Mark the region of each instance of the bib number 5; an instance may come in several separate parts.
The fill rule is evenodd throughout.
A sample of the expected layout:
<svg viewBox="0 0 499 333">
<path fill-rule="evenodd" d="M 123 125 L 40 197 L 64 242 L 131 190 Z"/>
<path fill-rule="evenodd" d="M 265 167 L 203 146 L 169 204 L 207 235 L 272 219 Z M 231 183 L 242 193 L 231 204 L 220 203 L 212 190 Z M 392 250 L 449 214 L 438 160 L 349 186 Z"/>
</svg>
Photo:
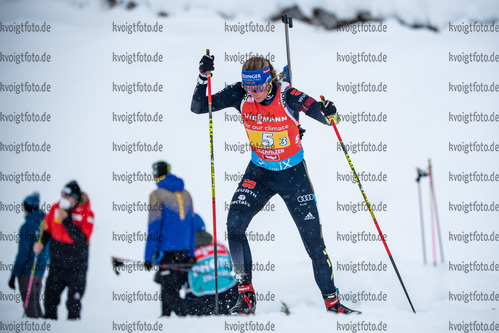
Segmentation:
<svg viewBox="0 0 499 333">
<path fill-rule="evenodd" d="M 289 146 L 289 139 L 287 131 L 277 132 L 264 132 L 248 130 L 249 137 L 250 139 L 251 145 L 256 147 L 269 149 L 278 148 L 283 148 Z"/>
<path fill-rule="evenodd" d="M 274 141 L 273 137 L 273 133 L 269 133 L 263 132 L 262 134 L 261 145 L 264 147 L 269 148 L 273 146 L 275 141 Z"/>
</svg>

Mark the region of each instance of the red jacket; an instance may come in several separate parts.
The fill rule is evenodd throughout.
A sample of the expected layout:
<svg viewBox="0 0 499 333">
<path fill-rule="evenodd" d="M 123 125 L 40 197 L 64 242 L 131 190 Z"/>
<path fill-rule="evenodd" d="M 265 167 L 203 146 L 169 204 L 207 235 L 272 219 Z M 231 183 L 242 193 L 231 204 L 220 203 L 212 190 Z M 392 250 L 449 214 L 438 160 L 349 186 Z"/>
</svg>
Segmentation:
<svg viewBox="0 0 499 333">
<path fill-rule="evenodd" d="M 78 205 L 71 211 L 71 217 L 74 224 L 80 229 L 87 238 L 87 244 L 89 243 L 90 237 L 93 229 L 94 215 L 90 207 L 90 202 L 86 194 L 82 193 L 82 197 Z M 61 220 L 57 215 L 57 211 L 59 207 L 59 202 L 56 202 L 51 208 L 49 212 L 45 217 L 44 222 L 44 230 L 51 234 L 52 238 L 57 241 L 63 243 L 74 244 L 74 242 L 63 225 Z"/>
</svg>

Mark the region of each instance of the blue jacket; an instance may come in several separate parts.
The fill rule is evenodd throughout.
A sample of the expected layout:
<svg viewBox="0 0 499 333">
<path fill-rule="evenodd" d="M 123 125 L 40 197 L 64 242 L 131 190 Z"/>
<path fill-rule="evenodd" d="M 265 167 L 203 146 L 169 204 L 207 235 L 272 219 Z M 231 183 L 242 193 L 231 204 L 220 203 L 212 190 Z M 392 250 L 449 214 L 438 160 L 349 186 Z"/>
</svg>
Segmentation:
<svg viewBox="0 0 499 333">
<path fill-rule="evenodd" d="M 34 244 L 38 239 L 40 231 L 40 224 L 46 214 L 40 210 L 36 210 L 29 213 L 25 218 L 25 222 L 21 227 L 19 233 L 19 244 L 18 251 L 14 265 L 12 275 L 16 276 L 23 275 L 30 275 L 33 265 L 35 255 L 32 249 Z M 49 246 L 45 246 L 43 251 L 38 256 L 35 271 L 35 276 L 43 276 L 49 259 Z"/>
<path fill-rule="evenodd" d="M 193 208 L 192 199 L 188 191 L 184 189 L 184 181 L 172 174 L 168 174 L 164 179 L 157 183 L 158 188 L 150 194 L 150 198 L 148 234 L 145 252 L 145 262 L 152 262 L 153 258 L 158 259 L 160 252 L 169 251 L 187 251 L 187 253 L 192 255 L 193 243 Z"/>
</svg>

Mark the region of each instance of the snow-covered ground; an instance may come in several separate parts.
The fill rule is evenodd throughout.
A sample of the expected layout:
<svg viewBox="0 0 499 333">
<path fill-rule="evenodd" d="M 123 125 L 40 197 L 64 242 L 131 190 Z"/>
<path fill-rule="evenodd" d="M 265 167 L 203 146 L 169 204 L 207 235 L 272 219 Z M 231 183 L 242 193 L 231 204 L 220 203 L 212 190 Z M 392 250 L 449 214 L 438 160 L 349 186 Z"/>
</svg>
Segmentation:
<svg viewBox="0 0 499 333">
<path fill-rule="evenodd" d="M 26 195 L 37 189 L 44 204 L 56 202 L 63 184 L 75 177 L 90 197 L 96 220 L 91 248 L 87 290 L 83 300 L 82 321 L 67 323 L 64 302 L 59 306 L 60 321 L 27 320 L 28 324 L 50 325 L 50 332 L 91 332 L 132 331 L 149 327 L 164 332 L 245 332 L 258 331 L 292 332 L 332 330 L 352 332 L 375 331 L 399 332 L 498 331 L 499 241 L 453 240 L 464 233 L 498 234 L 497 180 L 464 182 L 460 177 L 473 172 L 498 175 L 498 121 L 465 121 L 468 114 L 498 117 L 499 32 L 480 32 L 486 24 L 498 30 L 499 5 L 493 1 L 465 2 L 394 1 L 348 2 L 323 6 L 344 16 L 363 8 L 388 19 L 370 26 L 383 32 L 326 31 L 297 22 L 290 32 L 293 85 L 317 98 L 322 94 L 334 101 L 344 118 L 338 127 L 345 143 L 351 148 L 351 157 L 358 174 L 381 174 L 387 181 L 362 181 L 370 203 L 383 209 L 374 211 L 417 312 L 413 314 L 381 242 L 351 240 L 360 232 L 378 234 L 368 211 L 351 212 L 363 199 L 355 183 L 343 181 L 350 169 L 332 129 L 303 116 L 305 157 L 317 196 L 327 248 L 334 263 L 335 281 L 349 306 L 365 312 L 362 316 L 344 317 L 327 314 L 312 275 L 311 265 L 282 199 L 273 197 L 268 208 L 254 219 L 249 229 L 255 233 L 273 236 L 274 241 L 252 241 L 253 260 L 259 264 L 254 274 L 254 286 L 262 296 L 255 317 L 159 318 L 159 301 L 119 301 L 116 296 L 139 292 L 154 296 L 159 291 L 150 272 L 114 273 L 111 268 L 110 255 L 142 259 L 145 243 L 120 241 L 116 238 L 147 230 L 147 211 L 124 212 L 123 205 L 146 202 L 155 183 L 118 181 L 119 176 L 150 172 L 152 163 L 162 158 L 172 163 L 172 172 L 183 178 L 194 199 L 195 208 L 211 230 L 211 198 L 208 118 L 189 112 L 199 60 L 208 47 L 215 56 L 214 91 L 240 79 L 241 59 L 251 52 L 271 57 L 278 69 L 286 64 L 286 55 L 283 23 L 268 21 L 269 14 L 284 6 L 284 2 L 180 2 L 167 8 L 158 1 L 145 2 L 130 12 L 121 7 L 109 10 L 93 1 L 19 1 L 0 2 L 0 83 L 9 86 L 25 82 L 51 85 L 50 93 L 16 93 L 0 90 L 0 154 L 2 178 L 23 173 L 50 174 L 49 182 L 10 181 L 0 178 L 0 215 L 0 330 L 9 330 L 24 322 L 21 305 L 7 285 L 18 244 L 8 239 L 18 231 L 24 216 L 14 210 Z M 224 242 L 226 206 L 249 159 L 249 152 L 240 150 L 247 137 L 234 109 L 214 113 L 218 237 Z M 445 260 L 433 267 L 428 178 L 422 180 L 428 265 L 423 265 L 416 167 L 426 168 L 431 157 Z M 138 82 L 164 86 L 161 93 L 113 93 L 113 85 Z M 138 52 L 162 55 L 162 62 L 128 64 L 112 60 L 114 56 Z M 113 146 L 137 142 L 164 147 L 159 152 L 113 152 Z M 440 32 L 407 29 L 392 18 L 395 14 L 413 22 L 430 22 L 441 27 Z M 10 56 L 26 52 L 52 56 L 49 63 L 9 63 Z M 52 27 L 48 33 L 9 33 L 10 27 L 27 22 Z M 119 122 L 115 116 L 141 113 L 162 115 L 160 122 Z M 50 152 L 12 152 L 5 149 L 19 143 L 51 144 Z M 51 115 L 50 122 L 14 122 L 8 118 L 25 112 Z M 162 28 L 162 32 L 120 32 L 122 26 L 139 22 Z M 352 57 L 362 53 L 385 57 L 386 62 L 352 62 Z M 361 83 L 386 86 L 386 92 L 351 92 Z M 269 27 L 270 32 L 239 32 L 246 24 Z M 469 83 L 472 89 L 493 85 L 496 92 L 462 92 Z M 493 56 L 494 62 L 477 62 L 475 54 Z M 280 311 L 282 301 L 290 307 L 290 317 Z M 387 147 L 380 152 L 361 151 L 379 145 Z M 365 116 L 380 116 L 387 121 L 365 121 Z M 166 18 L 155 15 L 160 9 L 171 14 Z M 381 300 L 366 299 L 366 295 L 381 295 Z M 304 13 L 315 6 L 301 3 Z M 386 270 L 365 270 L 381 264 Z M 471 52 L 472 63 L 463 62 Z M 491 203 L 495 211 L 484 211 Z M 16 328 L 29 332 L 28 325 Z M 456 84 L 461 91 L 451 91 Z"/>
</svg>

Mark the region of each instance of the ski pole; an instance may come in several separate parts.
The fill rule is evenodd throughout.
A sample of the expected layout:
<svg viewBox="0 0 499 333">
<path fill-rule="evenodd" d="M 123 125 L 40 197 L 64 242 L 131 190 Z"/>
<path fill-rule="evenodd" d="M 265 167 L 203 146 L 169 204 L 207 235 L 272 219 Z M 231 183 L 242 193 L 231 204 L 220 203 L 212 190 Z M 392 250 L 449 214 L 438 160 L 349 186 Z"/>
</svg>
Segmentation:
<svg viewBox="0 0 499 333">
<path fill-rule="evenodd" d="M 443 246 L 442 244 L 441 231 L 439 221 L 437 206 L 435 192 L 433 182 L 432 169 L 431 160 L 430 159 L 428 160 L 429 166 L 429 176 L 431 193 L 431 197 L 433 209 L 435 215 L 438 237 L 440 248 L 441 260 L 443 264 L 444 262 Z"/>
<path fill-rule="evenodd" d="M 414 313 L 416 313 L 409 296 L 401 277 L 397 267 L 382 233 L 382 232 L 376 219 L 370 204 L 365 193 L 355 170 L 352 162 L 349 156 L 348 152 L 338 131 L 335 121 L 330 121 L 333 127 L 339 142 L 345 155 L 355 179 L 370 213 L 376 228 L 382 241 L 390 260 L 400 282 L 407 298 L 412 309 Z M 320 96 L 323 104 L 326 102 L 324 96 Z"/>
<path fill-rule="evenodd" d="M 32 268 L 28 285 L 25 302 L 24 305 L 25 312 L 26 312 L 29 304 L 29 300 L 31 292 L 34 276 L 37 260 L 38 255 L 36 253 L 34 259 Z"/>
<path fill-rule="evenodd" d="M 416 180 L 418 188 L 419 207 L 420 215 L 421 228 L 422 240 L 422 244 L 423 254 L 424 264 L 426 265 L 427 261 L 426 260 L 426 252 L 424 224 L 423 214 L 422 199 L 421 190 L 420 179 L 425 176 L 429 175 L 422 170 L 418 168 L 417 170 L 418 176 Z"/>
<path fill-rule="evenodd" d="M 214 273 L 209 273 L 193 271 L 192 268 L 196 265 L 192 263 L 178 263 L 176 264 L 161 264 L 157 265 L 160 269 L 169 270 L 174 270 L 184 272 L 192 272 L 196 274 L 205 275 L 214 275 Z M 144 262 L 137 260 L 129 259 L 125 259 L 112 256 L 112 264 L 114 272 L 119 276 L 119 267 L 125 266 L 125 263 L 128 262 L 132 263 L 138 266 L 144 266 Z M 230 276 L 222 276 L 219 278 L 233 278 Z"/>
<path fill-rule="evenodd" d="M 211 168 L 212 197 L 213 224 L 213 234 L 214 250 L 214 254 L 215 286 L 215 315 L 219 315 L 218 302 L 218 268 L 217 245 L 216 216 L 215 184 L 215 177 L 214 154 L 213 125 L 212 110 L 211 76 L 211 71 L 207 71 L 207 76 L 208 102 L 209 120 L 210 142 Z M 209 55 L 210 53 L 209 49 L 207 49 L 205 54 Z"/>
<path fill-rule="evenodd" d="M 430 188 L 430 209 L 431 227 L 432 245 L 433 265 L 436 266 L 437 264 L 436 246 L 435 233 L 435 226 L 434 211 L 434 207 L 432 198 L 431 187 Z"/>
<path fill-rule="evenodd" d="M 38 254 L 35 254 L 35 255 L 29 281 L 24 306 L 25 311 L 26 313 L 29 304 L 29 300 L 31 293 L 32 286 L 37 263 Z M 41 243 L 42 236 L 43 232 L 43 229 L 41 225 L 40 228 L 40 233 L 38 238 L 37 243 Z"/>
<path fill-rule="evenodd" d="M 282 17 L 282 21 L 285 25 L 285 34 L 286 42 L 287 60 L 288 72 L 289 82 L 289 86 L 292 86 L 292 74 L 291 70 L 290 53 L 289 40 L 289 36 L 288 27 L 291 28 L 293 27 L 292 18 L 293 17 L 288 17 L 287 15 L 283 15 Z"/>
<path fill-rule="evenodd" d="M 120 258 L 111 256 L 111 260 L 113 264 L 113 268 L 124 266 L 126 262 L 127 262 L 140 266 L 144 266 L 144 262 L 139 260 L 129 259 Z M 193 266 L 195 264 L 189 263 L 179 263 L 177 264 L 158 264 L 159 268 L 164 268 L 166 269 L 174 267 L 178 267 L 182 268 L 186 267 L 189 268 Z"/>
</svg>

